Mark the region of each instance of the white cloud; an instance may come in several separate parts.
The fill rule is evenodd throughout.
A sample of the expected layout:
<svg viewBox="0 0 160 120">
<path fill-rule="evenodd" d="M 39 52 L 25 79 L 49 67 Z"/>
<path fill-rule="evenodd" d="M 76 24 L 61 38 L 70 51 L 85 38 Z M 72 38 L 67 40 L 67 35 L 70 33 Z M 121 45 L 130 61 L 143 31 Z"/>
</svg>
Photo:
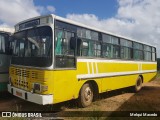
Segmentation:
<svg viewBox="0 0 160 120">
<path fill-rule="evenodd" d="M 51 13 L 55 13 L 56 9 L 52 6 L 45 6 L 47 7 L 41 6 L 35 6 L 38 12 L 42 15 L 50 14 Z"/>
<path fill-rule="evenodd" d="M 9 25 L 7 26 L 12 26 L 21 21 L 26 19 L 41 15 L 47 14 L 51 12 L 55 12 L 55 8 L 52 6 L 46 6 L 48 7 L 40 6 L 35 6 L 33 0 L 0 0 L 0 23 L 5 24 Z"/>
<path fill-rule="evenodd" d="M 160 23 L 159 25 L 160 17 L 160 0 L 118 0 L 119 6 L 117 13 L 113 18 L 105 19 L 100 19 L 96 16 L 93 14 L 69 14 L 68 13 L 67 18 L 80 22 L 81 22 L 88 25 L 97 27 L 101 29 L 122 35 L 130 37 L 137 40 L 157 46 L 158 57 L 160 57 L 160 31 Z"/>
<path fill-rule="evenodd" d="M 12 26 L 16 23 L 22 20 L 36 16 L 40 15 L 40 14 L 34 5 L 33 0 L 13 0 L 15 1 L 9 0 L 0 0 L 0 19 L 2 22 Z"/>
<path fill-rule="evenodd" d="M 4 23 L 2 24 L 0 24 L 0 28 L 3 27 L 1 28 L 6 27 L 11 27 Z"/>
<path fill-rule="evenodd" d="M 47 10 L 53 13 L 53 11 L 54 13 L 56 9 L 54 8 L 56 7 L 51 6 L 47 6 Z"/>
</svg>

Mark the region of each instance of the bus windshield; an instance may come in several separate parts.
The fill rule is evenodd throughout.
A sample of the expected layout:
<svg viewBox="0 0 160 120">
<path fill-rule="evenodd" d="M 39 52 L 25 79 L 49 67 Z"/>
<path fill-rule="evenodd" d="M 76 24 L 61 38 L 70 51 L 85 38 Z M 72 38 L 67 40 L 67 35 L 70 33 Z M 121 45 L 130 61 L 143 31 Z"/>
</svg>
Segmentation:
<svg viewBox="0 0 160 120">
<path fill-rule="evenodd" d="M 16 33 L 14 35 L 15 46 L 13 52 L 13 58 L 11 63 L 13 64 L 20 65 L 30 66 L 41 67 L 47 67 L 51 66 L 52 62 L 52 29 L 49 27 L 46 26 L 44 27 L 35 28 L 31 29 Z"/>
</svg>

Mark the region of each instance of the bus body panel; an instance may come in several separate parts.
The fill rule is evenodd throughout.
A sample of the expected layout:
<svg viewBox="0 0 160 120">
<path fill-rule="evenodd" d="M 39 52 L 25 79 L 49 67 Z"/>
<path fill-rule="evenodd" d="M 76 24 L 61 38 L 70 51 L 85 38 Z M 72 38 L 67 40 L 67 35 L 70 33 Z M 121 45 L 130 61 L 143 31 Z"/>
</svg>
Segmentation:
<svg viewBox="0 0 160 120">
<path fill-rule="evenodd" d="M 21 68 L 13 67 L 13 65 L 10 69 L 10 72 L 13 84 L 13 86 L 15 86 L 26 91 L 31 92 L 33 87 L 33 83 L 39 83 L 43 86 L 44 85 L 48 86 L 48 90 L 44 92 L 40 92 L 39 94 L 45 95 L 50 94 L 54 96 L 53 99 L 53 104 L 69 100 L 78 98 L 80 90 L 84 83 L 89 81 L 92 80 L 97 84 L 99 92 L 100 93 L 112 90 L 114 90 L 135 85 L 137 79 L 139 75 L 142 75 L 143 77 L 144 82 L 147 82 L 151 80 L 156 74 L 156 72 L 144 73 L 142 72 L 146 72 L 143 70 L 152 71 L 156 71 L 156 63 L 153 62 L 145 64 L 145 62 L 138 62 L 130 61 L 129 63 L 125 63 L 121 61 L 113 61 L 113 62 L 105 60 L 105 62 L 102 61 L 104 60 L 98 60 L 98 62 L 84 62 L 77 62 L 77 69 L 65 70 L 40 70 L 25 68 Z M 22 85 L 22 81 L 27 81 L 29 85 L 28 89 Z M 29 73 L 28 77 L 22 77 L 27 73 Z M 142 64 L 143 67 L 140 67 L 139 64 Z M 95 77 L 88 78 L 91 76 L 94 76 L 95 74 Z M 126 74 L 129 70 L 130 74 Z M 96 68 L 94 65 L 96 66 L 96 63 L 98 63 Z M 15 82 L 18 80 L 20 82 Z M 19 73 L 19 75 L 15 74 Z M 124 64 L 125 68 L 123 66 Z M 79 61 L 81 60 L 76 60 Z M 89 61 L 91 60 L 86 60 Z M 117 63 L 120 62 L 119 64 Z M 142 68 L 144 67 L 145 69 Z"/>
<path fill-rule="evenodd" d="M 154 80 L 155 76 L 156 78 L 157 72 L 153 72 L 155 73 L 150 73 L 142 74 L 143 78 L 144 82 L 143 80 L 144 83 L 149 82 L 153 80 Z"/>
</svg>

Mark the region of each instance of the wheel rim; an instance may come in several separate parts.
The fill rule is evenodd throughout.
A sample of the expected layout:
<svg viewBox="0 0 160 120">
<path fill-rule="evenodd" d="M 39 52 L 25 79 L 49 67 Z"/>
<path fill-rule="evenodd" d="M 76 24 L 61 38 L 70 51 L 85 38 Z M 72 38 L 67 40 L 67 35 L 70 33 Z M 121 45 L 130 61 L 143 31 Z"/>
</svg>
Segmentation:
<svg viewBox="0 0 160 120">
<path fill-rule="evenodd" d="M 90 87 L 87 87 L 85 90 L 84 97 L 86 102 L 90 102 L 92 99 L 92 95 L 93 97 L 92 91 Z"/>
<path fill-rule="evenodd" d="M 137 82 L 137 86 L 138 90 L 141 89 L 142 85 L 142 81 L 140 77 Z"/>
<path fill-rule="evenodd" d="M 137 82 L 137 86 L 141 86 L 141 81 L 140 78 Z"/>
</svg>

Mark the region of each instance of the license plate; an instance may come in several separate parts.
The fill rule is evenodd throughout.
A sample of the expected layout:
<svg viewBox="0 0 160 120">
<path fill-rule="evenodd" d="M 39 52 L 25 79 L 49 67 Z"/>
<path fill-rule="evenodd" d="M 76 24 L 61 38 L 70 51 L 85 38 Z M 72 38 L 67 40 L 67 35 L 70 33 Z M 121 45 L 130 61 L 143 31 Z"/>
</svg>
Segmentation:
<svg viewBox="0 0 160 120">
<path fill-rule="evenodd" d="M 20 97 L 22 97 L 22 93 L 18 91 L 16 91 L 16 95 Z"/>
</svg>

